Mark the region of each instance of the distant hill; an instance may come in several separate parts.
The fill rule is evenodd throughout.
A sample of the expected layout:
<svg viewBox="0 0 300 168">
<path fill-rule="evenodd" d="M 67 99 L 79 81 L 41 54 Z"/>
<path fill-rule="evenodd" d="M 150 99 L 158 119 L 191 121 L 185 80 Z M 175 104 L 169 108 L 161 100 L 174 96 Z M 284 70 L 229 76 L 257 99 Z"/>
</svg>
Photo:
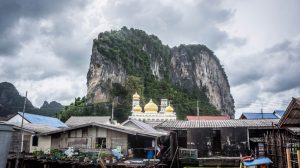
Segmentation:
<svg viewBox="0 0 300 168">
<path fill-rule="evenodd" d="M 56 113 L 62 111 L 64 107 L 64 106 L 59 103 L 55 101 L 53 101 L 49 103 L 46 101 L 45 100 L 43 104 L 40 108 L 40 113 L 44 115 L 51 116 L 55 116 Z"/>
<path fill-rule="evenodd" d="M 25 97 L 20 95 L 14 85 L 8 82 L 3 82 L 1 83 L 0 84 L 0 116 L 7 116 L 16 112 L 21 111 L 22 111 Z M 37 110 L 27 98 L 26 108 L 27 110 L 25 111 L 31 112 Z"/>
<path fill-rule="evenodd" d="M 18 91 L 14 85 L 8 82 L 4 82 L 0 83 L 0 117 L 6 117 L 15 113 L 23 110 L 24 102 L 25 97 L 20 95 Z M 34 107 L 29 99 L 27 99 L 26 104 L 26 112 L 31 113 L 45 115 L 50 116 L 54 116 L 55 114 L 63 109 L 63 107 L 61 104 L 54 101 L 50 103 L 49 103 L 45 101 L 42 107 L 40 108 Z"/>
</svg>

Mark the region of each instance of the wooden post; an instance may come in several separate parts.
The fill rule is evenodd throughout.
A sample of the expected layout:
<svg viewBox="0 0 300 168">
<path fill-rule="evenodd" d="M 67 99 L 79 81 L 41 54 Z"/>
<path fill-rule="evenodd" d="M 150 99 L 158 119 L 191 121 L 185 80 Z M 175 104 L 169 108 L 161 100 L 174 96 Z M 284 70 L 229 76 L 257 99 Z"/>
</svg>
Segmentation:
<svg viewBox="0 0 300 168">
<path fill-rule="evenodd" d="M 300 168 L 300 150 L 297 150 L 297 156 L 298 164 L 298 168 Z"/>
<path fill-rule="evenodd" d="M 11 168 L 11 160 L 8 160 L 7 163 L 7 168 Z"/>
<path fill-rule="evenodd" d="M 287 164 L 288 168 L 292 168 L 291 156 L 291 152 L 290 149 L 287 148 L 286 150 L 287 158 Z"/>
</svg>

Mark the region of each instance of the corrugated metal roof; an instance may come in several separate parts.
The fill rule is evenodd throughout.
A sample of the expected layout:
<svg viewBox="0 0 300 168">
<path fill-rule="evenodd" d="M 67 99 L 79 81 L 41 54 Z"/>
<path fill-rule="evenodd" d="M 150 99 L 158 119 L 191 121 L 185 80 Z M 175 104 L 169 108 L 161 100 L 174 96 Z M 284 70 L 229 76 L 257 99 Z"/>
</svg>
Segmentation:
<svg viewBox="0 0 300 168">
<path fill-rule="evenodd" d="M 24 119 L 25 119 L 31 123 L 34 124 L 39 124 L 48 125 L 50 126 L 59 128 L 60 127 L 67 127 L 67 125 L 66 125 L 58 119 L 57 118 L 45 116 L 33 114 L 28 113 L 24 113 Z M 23 116 L 23 113 L 22 112 L 18 112 L 19 115 L 22 116 Z"/>
<path fill-rule="evenodd" d="M 30 132 L 32 133 L 36 132 L 37 133 L 43 133 L 51 131 L 59 130 L 59 128 L 50 126 L 49 125 L 39 124 L 24 123 L 23 126 L 24 131 Z M 13 125 L 15 129 L 21 129 L 21 123 L 3 122 L 7 124 Z"/>
<path fill-rule="evenodd" d="M 76 126 L 89 123 L 100 123 L 109 124 L 110 122 L 111 117 L 109 116 L 72 116 L 64 123 L 67 124 L 69 126 Z"/>
<path fill-rule="evenodd" d="M 227 120 L 231 118 L 227 116 L 188 116 L 186 117 L 188 121 L 195 120 Z"/>
<path fill-rule="evenodd" d="M 167 128 L 171 129 L 175 128 L 179 129 L 196 128 L 213 128 L 232 127 L 272 127 L 272 124 L 277 124 L 279 120 L 280 119 L 270 119 L 252 120 L 230 119 L 232 120 L 202 120 L 184 121 L 180 120 L 176 121 L 168 121 L 164 122 L 157 126 L 155 127 L 158 128 Z"/>
<path fill-rule="evenodd" d="M 292 133 L 292 134 L 296 135 L 300 135 L 300 127 L 287 127 L 286 129 Z"/>
<path fill-rule="evenodd" d="M 68 131 L 77 129 L 90 126 L 95 126 L 108 129 L 111 130 L 117 131 L 129 134 L 136 135 L 146 136 L 155 137 L 163 135 L 165 135 L 164 133 L 158 132 L 150 132 L 142 130 L 132 128 L 120 125 L 107 124 L 101 123 L 89 123 L 85 124 L 72 127 L 66 128 L 62 128 L 58 130 L 48 132 L 41 134 L 44 135 L 49 135 L 58 133 Z"/>
<path fill-rule="evenodd" d="M 130 122 L 137 126 L 138 127 L 142 130 L 143 130 L 151 132 L 157 132 L 153 127 L 141 121 L 136 120 L 132 119 L 130 119 L 125 121 L 120 125 L 126 126 L 126 124 Z"/>
<path fill-rule="evenodd" d="M 280 118 L 278 117 L 273 113 L 253 113 L 250 112 L 246 113 L 242 113 L 241 117 L 240 118 L 244 117 L 243 116 L 247 119 L 276 119 Z"/>
</svg>

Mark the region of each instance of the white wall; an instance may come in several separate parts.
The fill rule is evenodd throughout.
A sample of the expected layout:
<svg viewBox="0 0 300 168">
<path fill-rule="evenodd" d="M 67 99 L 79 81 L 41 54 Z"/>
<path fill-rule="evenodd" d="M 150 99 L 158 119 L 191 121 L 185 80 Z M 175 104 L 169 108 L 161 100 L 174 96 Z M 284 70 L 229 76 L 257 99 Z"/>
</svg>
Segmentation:
<svg viewBox="0 0 300 168">
<path fill-rule="evenodd" d="M 16 123 L 21 123 L 22 121 L 22 117 L 18 114 L 16 115 L 7 121 L 7 122 Z M 24 123 L 30 123 L 28 121 L 24 119 L 24 121 L 23 119 Z"/>
<path fill-rule="evenodd" d="M 97 127 L 97 132 L 96 136 L 99 138 L 106 138 L 107 136 L 107 129 L 99 127 Z"/>
<path fill-rule="evenodd" d="M 33 136 L 31 137 L 30 146 L 30 151 L 31 153 L 36 150 L 43 150 L 45 152 L 49 152 L 51 147 L 51 136 L 38 136 L 38 146 L 32 146 L 32 142 Z"/>
</svg>

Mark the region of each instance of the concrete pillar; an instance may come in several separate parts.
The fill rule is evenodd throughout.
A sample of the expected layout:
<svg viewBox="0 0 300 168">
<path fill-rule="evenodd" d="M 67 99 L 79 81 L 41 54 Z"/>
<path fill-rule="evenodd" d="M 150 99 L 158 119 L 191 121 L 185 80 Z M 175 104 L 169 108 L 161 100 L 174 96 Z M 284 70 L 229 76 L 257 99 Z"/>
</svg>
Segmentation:
<svg viewBox="0 0 300 168">
<path fill-rule="evenodd" d="M 300 168 L 300 150 L 297 150 L 297 158 L 298 164 L 298 168 Z"/>
<path fill-rule="evenodd" d="M 288 168 L 292 168 L 291 156 L 291 152 L 290 149 L 287 148 L 286 150 L 287 158 L 287 164 Z"/>
<path fill-rule="evenodd" d="M 13 129 L 12 125 L 4 124 L 0 124 L 0 157 L 0 167 L 2 168 L 6 167 L 7 158 L 11 142 L 11 140 Z"/>
</svg>

